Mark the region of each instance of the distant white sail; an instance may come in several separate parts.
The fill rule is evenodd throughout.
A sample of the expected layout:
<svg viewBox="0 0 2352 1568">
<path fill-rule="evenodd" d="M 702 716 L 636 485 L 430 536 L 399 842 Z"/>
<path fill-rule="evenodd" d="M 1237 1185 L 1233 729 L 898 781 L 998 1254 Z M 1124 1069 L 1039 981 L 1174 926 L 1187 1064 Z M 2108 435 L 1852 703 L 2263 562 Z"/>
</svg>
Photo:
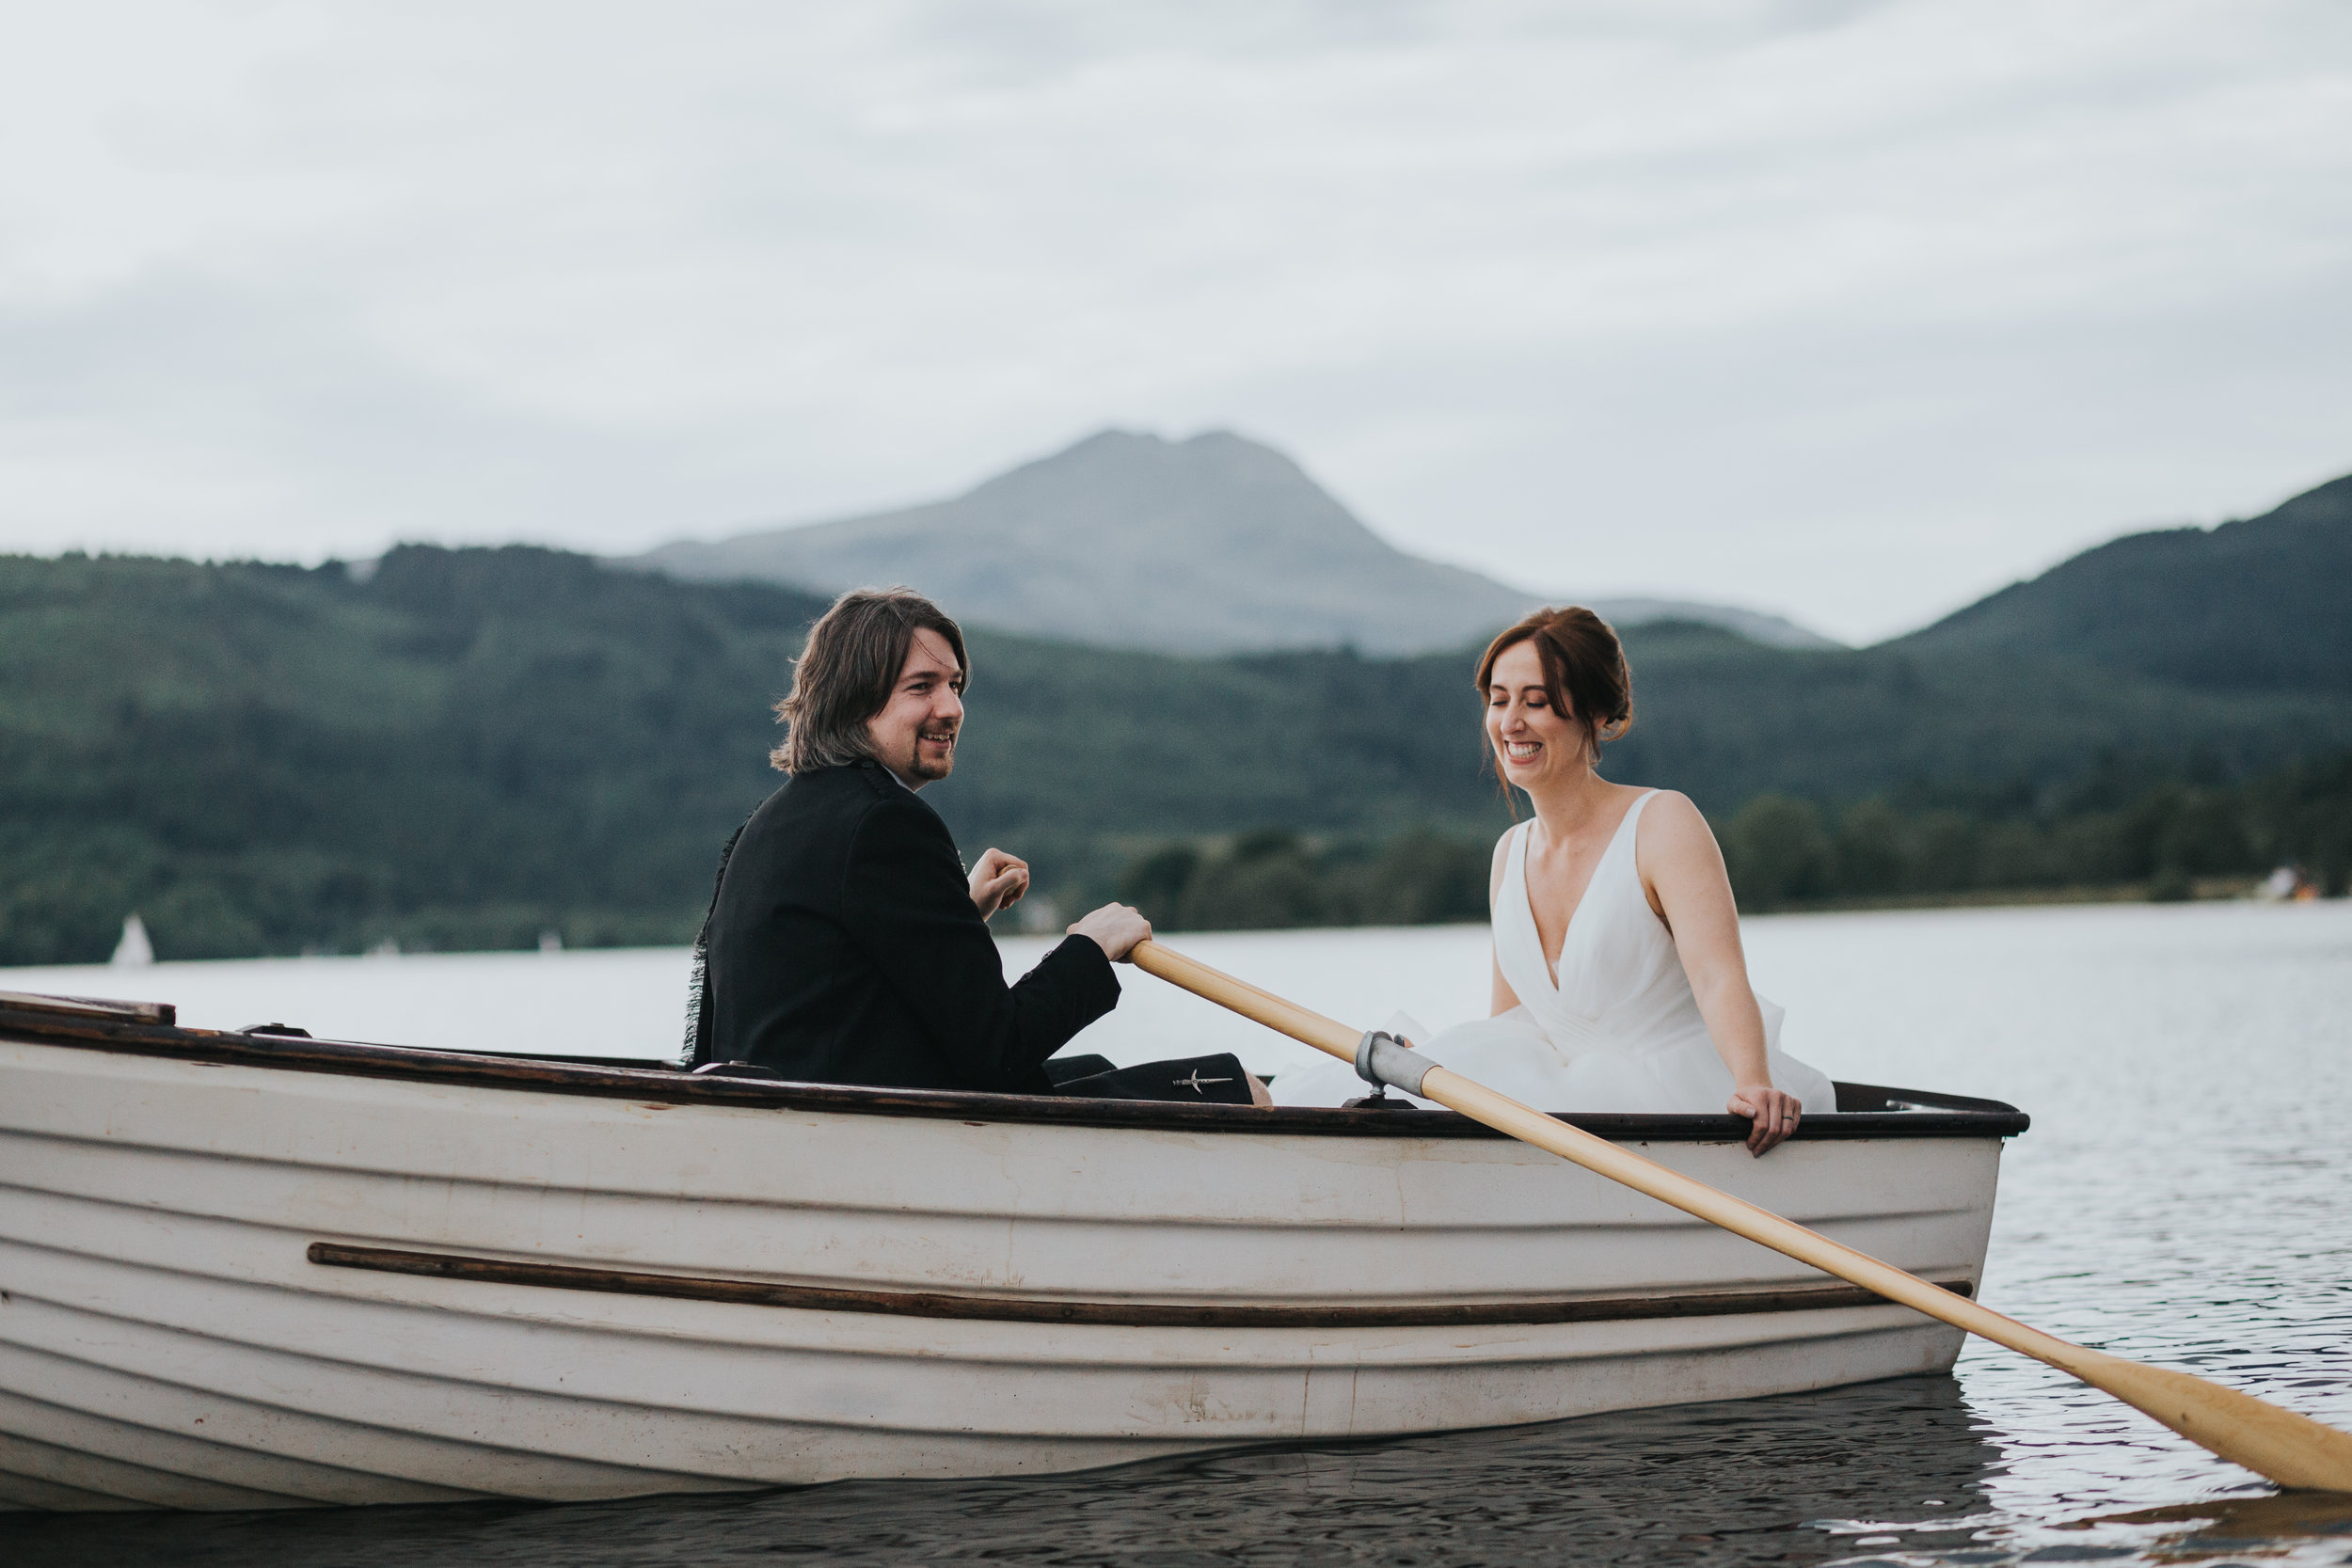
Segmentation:
<svg viewBox="0 0 2352 1568">
<path fill-rule="evenodd" d="M 153 963 L 153 952 L 148 933 L 139 915 L 134 911 L 124 922 L 120 938 L 110 961 L 115 967 L 137 967 Z"/>
</svg>

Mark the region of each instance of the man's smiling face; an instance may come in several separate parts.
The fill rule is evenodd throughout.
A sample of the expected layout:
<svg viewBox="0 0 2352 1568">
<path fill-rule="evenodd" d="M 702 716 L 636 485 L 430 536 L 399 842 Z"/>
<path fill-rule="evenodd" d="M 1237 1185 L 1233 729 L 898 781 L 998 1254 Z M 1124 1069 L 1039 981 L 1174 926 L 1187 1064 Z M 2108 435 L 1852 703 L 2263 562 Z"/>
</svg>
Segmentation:
<svg viewBox="0 0 2352 1568">
<path fill-rule="evenodd" d="M 966 677 L 947 640 L 930 628 L 917 628 L 887 703 L 866 725 L 874 756 L 912 789 L 948 776 L 954 765 L 955 743 L 964 713 L 961 696 Z"/>
</svg>

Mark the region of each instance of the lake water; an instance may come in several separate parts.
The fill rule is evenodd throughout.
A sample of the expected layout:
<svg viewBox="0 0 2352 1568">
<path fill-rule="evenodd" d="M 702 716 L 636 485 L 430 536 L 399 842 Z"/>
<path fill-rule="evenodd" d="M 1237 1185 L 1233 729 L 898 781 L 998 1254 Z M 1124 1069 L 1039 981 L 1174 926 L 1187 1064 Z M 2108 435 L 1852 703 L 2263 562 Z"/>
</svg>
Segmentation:
<svg viewBox="0 0 2352 1568">
<path fill-rule="evenodd" d="M 1952 1378 L 1405 1441 L 1237 1452 L 1043 1480 L 916 1484 L 861 1482 L 734 1497 L 552 1507 L 502 1505 L 263 1515 L 8 1518 L 0 1528 L 8 1562 L 274 1564 L 871 1562 L 1510 1564 L 1514 1563 L 2352 1563 L 2352 1499 L 2282 1496 L 2103 1397 L 2011 1354 L 1973 1343 Z M 1983 1299 L 2042 1328 L 2118 1354 L 2196 1371 L 2352 1429 L 2352 903 L 2069 908 L 1756 918 L 1744 927 L 1758 989 L 1788 1008 L 1785 1045 L 1837 1077 L 1998 1097 L 2033 1113 L 2035 1129 L 2010 1146 Z M 461 1047 L 653 1056 L 674 1048 L 687 958 L 665 951 L 306 959 L 0 973 L 0 988 L 175 1001 L 190 1024 L 298 1023 L 322 1036 Z M 1401 1006 L 1435 1026 L 1485 1011 L 1485 933 L 1457 927 L 1183 937 L 1175 945 L 1342 1020 L 1370 1026 Z M 1122 1061 L 1223 1049 L 1277 1074 L 1308 1054 L 1139 974 L 1124 971 L 1125 998 L 1082 1044 Z M 1046 943 L 1008 942 L 1009 965 L 1023 968 Z"/>
</svg>

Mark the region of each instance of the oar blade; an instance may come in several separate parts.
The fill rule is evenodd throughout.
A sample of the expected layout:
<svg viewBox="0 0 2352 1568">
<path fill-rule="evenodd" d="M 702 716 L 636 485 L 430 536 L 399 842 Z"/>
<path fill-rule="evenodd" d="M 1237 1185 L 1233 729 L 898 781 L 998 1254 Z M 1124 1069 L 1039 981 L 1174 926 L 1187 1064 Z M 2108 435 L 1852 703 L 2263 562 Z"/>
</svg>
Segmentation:
<svg viewBox="0 0 2352 1568">
<path fill-rule="evenodd" d="M 2096 1363 L 2097 1377 L 2086 1379 L 2206 1449 L 2286 1487 L 2352 1494 L 2352 1435 L 2253 1396 L 2188 1374 L 2101 1354 Z"/>
</svg>

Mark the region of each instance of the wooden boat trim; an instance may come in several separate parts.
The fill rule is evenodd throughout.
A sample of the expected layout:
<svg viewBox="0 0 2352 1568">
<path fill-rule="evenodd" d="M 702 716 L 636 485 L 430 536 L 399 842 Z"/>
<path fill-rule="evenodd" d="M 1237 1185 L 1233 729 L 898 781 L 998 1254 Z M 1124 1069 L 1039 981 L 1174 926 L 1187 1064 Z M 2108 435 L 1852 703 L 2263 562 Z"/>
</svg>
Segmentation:
<svg viewBox="0 0 2352 1568">
<path fill-rule="evenodd" d="M 0 990 L 0 1009 L 101 1019 L 118 1019 L 167 1026 L 176 1024 L 176 1007 L 170 1004 L 117 1001 L 70 996 L 21 992 Z"/>
<path fill-rule="evenodd" d="M 1018 1123 L 1292 1135 L 1497 1139 L 1504 1136 L 1452 1111 L 1255 1107 L 870 1087 L 692 1074 L 649 1061 L 630 1063 L 477 1053 L 185 1028 L 112 1013 L 37 1010 L 0 1001 L 0 1038 L 118 1053 L 510 1090 L 577 1094 L 666 1106 L 698 1104 Z M 1839 1084 L 1840 1115 L 1806 1118 L 1797 1139 L 2009 1137 L 2030 1126 L 2027 1116 L 2003 1101 L 1867 1085 Z M 1573 1114 L 1560 1118 L 1598 1136 L 1620 1142 L 1737 1142 L 1748 1136 L 1748 1121 L 1732 1116 Z M 161 1004 L 114 1004 L 122 1008 L 163 1008 Z"/>
<path fill-rule="evenodd" d="M 1448 1304 L 1403 1304 L 1354 1307 L 1144 1303 L 1013 1298 L 932 1292 L 881 1291 L 581 1267 L 318 1242 L 308 1246 L 308 1259 L 314 1264 L 420 1276 L 597 1292 L 827 1311 L 999 1322 L 1156 1327 L 1341 1329 L 1549 1324 L 1848 1308 L 1886 1305 L 1882 1297 L 1856 1287 L 1831 1284 L 1760 1291 L 1712 1291 L 1646 1295 Z M 1969 1281 L 1939 1281 L 1963 1297 L 1973 1293 Z"/>
</svg>

